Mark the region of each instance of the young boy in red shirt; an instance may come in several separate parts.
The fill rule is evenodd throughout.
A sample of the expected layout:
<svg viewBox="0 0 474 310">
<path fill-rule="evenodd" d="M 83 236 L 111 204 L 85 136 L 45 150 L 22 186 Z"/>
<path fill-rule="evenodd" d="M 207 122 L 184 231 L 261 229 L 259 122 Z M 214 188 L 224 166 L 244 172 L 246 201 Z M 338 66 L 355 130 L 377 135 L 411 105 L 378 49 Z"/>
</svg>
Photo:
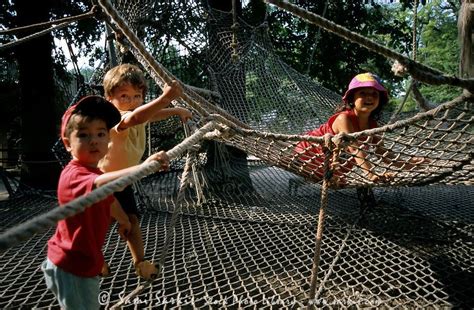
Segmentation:
<svg viewBox="0 0 474 310">
<path fill-rule="evenodd" d="M 61 308 L 99 309 L 99 276 L 104 265 L 104 260 L 102 249 L 112 218 L 118 221 L 121 238 L 126 239 L 131 227 L 130 221 L 112 194 L 111 195 L 103 200 L 87 208 L 82 212 L 58 222 L 55 234 L 48 241 L 47 258 L 42 266 L 47 286 L 56 296 Z M 81 196 L 86 195 L 96 188 L 136 170 L 140 166 L 135 166 L 104 175 L 98 167 L 99 160 L 103 158 L 107 152 L 109 140 L 109 130 L 120 121 L 120 113 L 111 103 L 99 96 L 89 96 L 82 99 L 67 110 L 63 115 L 61 127 L 61 137 L 67 151 L 71 153 L 72 159 L 63 170 L 59 180 L 57 192 L 59 205 L 64 205 Z M 161 162 L 162 168 L 167 169 L 169 162 L 166 152 L 160 152 L 149 157 L 145 162 L 156 160 Z"/>
</svg>

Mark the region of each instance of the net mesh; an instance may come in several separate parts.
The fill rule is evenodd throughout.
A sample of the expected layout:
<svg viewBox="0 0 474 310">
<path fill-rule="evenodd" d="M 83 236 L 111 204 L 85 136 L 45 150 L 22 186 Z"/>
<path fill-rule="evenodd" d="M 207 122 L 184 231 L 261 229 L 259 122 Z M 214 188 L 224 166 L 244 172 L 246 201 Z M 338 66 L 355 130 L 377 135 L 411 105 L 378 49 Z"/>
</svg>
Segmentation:
<svg viewBox="0 0 474 310">
<path fill-rule="evenodd" d="M 473 288 L 473 257 L 472 238 L 474 226 L 474 215 L 471 207 L 465 202 L 474 198 L 473 188 L 469 186 L 435 186 L 429 187 L 392 188 L 374 190 L 379 205 L 363 217 L 359 215 L 358 202 L 354 190 L 348 189 L 331 192 L 321 256 L 317 302 L 321 305 L 351 305 L 361 307 L 391 306 L 395 307 L 472 308 L 474 301 L 471 293 Z M 140 301 L 143 307 L 175 308 L 224 306 L 229 308 L 240 307 L 244 308 L 286 306 L 293 308 L 307 304 L 320 189 L 312 183 L 301 184 L 296 193 L 288 191 L 286 184 L 292 175 L 278 168 L 256 165 L 250 169 L 253 184 L 266 199 L 242 201 L 215 198 L 198 207 L 193 203 L 186 204 L 175 227 L 175 235 L 161 277 L 122 307 L 129 309 L 136 307 L 133 300 Z M 45 286 L 39 266 L 45 257 L 46 243 L 54 228 L 2 253 L 0 259 L 3 266 L 0 275 L 2 290 L 0 302 L 3 308 L 32 308 L 45 309 L 56 305 L 55 299 Z M 164 176 L 141 180 L 145 189 L 154 188 L 153 204 L 148 204 L 140 219 L 148 258 L 157 261 L 160 255 L 175 202 L 175 179 Z M 140 284 L 131 265 L 131 257 L 125 245 L 119 238 L 113 226 L 103 250 L 112 270 L 112 276 L 101 280 L 101 294 L 109 296 L 106 308 L 118 302 Z M 37 195 L 18 195 L 0 203 L 3 215 L 1 222 L 2 231 L 18 223 L 57 207 L 55 199 Z M 277 185 L 271 191 L 268 180 Z"/>
</svg>

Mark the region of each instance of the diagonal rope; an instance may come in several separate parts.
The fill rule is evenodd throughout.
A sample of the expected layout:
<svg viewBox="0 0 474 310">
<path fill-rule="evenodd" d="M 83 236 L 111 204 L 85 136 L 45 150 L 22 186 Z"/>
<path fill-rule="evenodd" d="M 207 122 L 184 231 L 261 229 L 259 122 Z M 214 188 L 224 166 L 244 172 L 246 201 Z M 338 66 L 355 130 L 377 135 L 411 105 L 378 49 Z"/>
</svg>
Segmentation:
<svg viewBox="0 0 474 310">
<path fill-rule="evenodd" d="M 55 24 L 68 22 L 70 23 L 83 19 L 88 18 L 96 14 L 97 12 L 98 6 L 94 5 L 89 12 L 81 14 L 74 16 L 67 17 L 59 19 L 46 22 L 39 23 L 13 28 L 12 29 L 0 30 L 0 35 L 4 35 L 12 33 L 24 31 L 33 28 L 49 26 Z"/>
<path fill-rule="evenodd" d="M 397 52 L 382 45 L 359 34 L 351 31 L 344 27 L 336 24 L 316 14 L 303 9 L 286 1 L 280 0 L 264 0 L 309 22 L 319 26 L 343 38 L 365 47 L 370 50 L 389 58 L 396 60 L 403 65 L 410 74 L 417 80 L 430 84 L 436 85 L 447 84 L 455 86 L 459 86 L 468 89 L 474 89 L 474 79 L 464 79 L 453 76 L 449 76 L 438 70 L 415 61 Z"/>
</svg>

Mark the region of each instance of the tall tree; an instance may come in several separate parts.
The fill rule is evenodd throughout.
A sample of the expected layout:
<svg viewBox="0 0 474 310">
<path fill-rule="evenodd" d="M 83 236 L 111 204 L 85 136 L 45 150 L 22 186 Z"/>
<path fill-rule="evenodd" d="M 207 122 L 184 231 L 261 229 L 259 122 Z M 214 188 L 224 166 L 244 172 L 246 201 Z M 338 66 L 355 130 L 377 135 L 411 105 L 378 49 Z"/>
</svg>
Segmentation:
<svg viewBox="0 0 474 310">
<path fill-rule="evenodd" d="M 361 46 L 344 39 L 326 30 L 319 31 L 318 27 L 279 9 L 270 6 L 268 20 L 272 39 L 279 55 L 284 61 L 300 72 L 308 74 L 317 79 L 326 87 L 339 93 L 343 92 L 351 78 L 356 74 L 362 71 L 373 71 L 389 82 L 395 82 L 401 80 L 394 77 L 390 70 L 391 66 L 389 59 L 372 52 Z M 381 5 L 374 1 L 369 4 L 364 0 L 347 1 L 343 0 L 327 0 L 323 1 L 298 1 L 297 5 L 315 14 L 322 15 L 327 19 L 352 31 L 382 43 L 402 53 L 409 51 L 411 38 L 409 23 L 405 20 L 396 20 L 389 18 L 391 5 Z"/>
<path fill-rule="evenodd" d="M 5 88 L 9 92 L 1 94 L 2 109 L 10 112 L 19 110 L 20 128 L 17 133 L 14 128 L 2 128 L 2 134 L 20 137 L 19 151 L 21 155 L 21 179 L 22 183 L 36 188 L 55 189 L 60 168 L 51 149 L 58 138 L 58 127 L 61 114 L 67 101 L 57 86 L 60 82 L 68 84 L 70 77 L 66 70 L 66 61 L 61 51 L 55 48 L 53 42 L 53 36 L 58 37 L 70 36 L 80 48 L 79 56 L 91 53 L 93 44 L 98 38 L 101 32 L 96 20 L 89 19 L 80 21 L 75 24 L 53 34 L 49 33 L 31 40 L 24 41 L 12 48 L 4 50 L 0 55 L 2 64 L 8 64 L 8 68 L 2 70 L 2 78 L 0 82 L 0 88 Z M 91 3 L 87 0 L 81 1 L 64 1 L 52 0 L 38 1 L 13 0 L 0 2 L 0 25 L 7 29 L 14 30 L 19 27 L 42 23 L 68 16 L 72 16 L 83 13 L 91 7 Z M 20 39 L 50 26 L 32 27 L 14 34 Z M 0 37 L 2 44 L 12 41 L 15 37 L 10 35 Z"/>
<path fill-rule="evenodd" d="M 48 34 L 21 44 L 16 47 L 15 53 L 18 64 L 20 94 L 19 103 L 21 107 L 21 147 L 22 151 L 21 182 L 36 188 L 55 189 L 60 168 L 51 151 L 51 147 L 54 143 L 57 137 L 56 127 L 58 116 L 55 109 L 55 87 L 52 54 L 53 37 Z M 24 26 L 49 20 L 51 1 L 39 1 L 17 0 L 13 4 L 17 14 L 16 19 L 16 26 Z M 30 32 L 24 32 L 22 36 L 30 35 Z"/>
</svg>

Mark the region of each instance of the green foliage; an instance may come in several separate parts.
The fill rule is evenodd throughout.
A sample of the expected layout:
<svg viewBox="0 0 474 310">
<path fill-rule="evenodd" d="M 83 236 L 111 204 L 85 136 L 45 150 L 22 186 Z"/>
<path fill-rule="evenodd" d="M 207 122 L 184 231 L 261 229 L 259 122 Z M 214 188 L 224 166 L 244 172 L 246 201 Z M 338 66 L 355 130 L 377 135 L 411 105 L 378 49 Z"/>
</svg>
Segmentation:
<svg viewBox="0 0 474 310">
<path fill-rule="evenodd" d="M 400 79 L 394 78 L 390 70 L 391 66 L 388 60 L 356 44 L 352 43 L 324 30 L 321 31 L 315 26 L 280 10 L 273 9 L 269 13 L 269 19 L 271 35 L 278 52 L 284 61 L 300 72 L 306 72 L 309 66 L 309 75 L 315 78 L 328 88 L 340 93 L 344 92 L 350 79 L 356 74 L 365 71 L 371 71 L 378 74 L 389 84 L 397 83 Z M 363 1 L 351 1 L 336 0 L 329 1 L 325 17 L 329 20 L 396 50 L 400 52 L 406 52 L 410 45 L 409 26 L 408 21 L 389 17 L 393 10 L 389 6 L 373 5 L 368 5 Z M 300 6 L 319 15 L 323 12 L 325 1 L 320 1 L 311 4 L 301 1 Z M 314 58 L 311 64 L 310 59 L 313 52 Z M 320 31 L 320 36 L 318 41 L 318 32 Z"/>
<path fill-rule="evenodd" d="M 423 28 L 421 34 L 421 41 L 418 60 L 447 74 L 454 75 L 458 75 L 460 47 L 458 43 L 457 17 L 451 10 L 451 8 L 444 7 L 441 0 L 436 0 L 427 4 L 420 12 L 420 17 L 423 22 Z M 441 103 L 452 99 L 462 92 L 457 88 L 446 86 L 430 86 L 426 85 L 421 88 L 421 90 L 428 100 L 437 103 Z"/>
<path fill-rule="evenodd" d="M 452 5 L 448 6 L 446 2 L 439 0 L 429 1 L 425 6 L 420 7 L 418 13 L 418 38 L 417 61 L 441 71 L 449 75 L 458 75 L 460 47 L 458 42 L 457 15 L 458 8 Z M 436 105 L 452 99 L 460 94 L 462 90 L 456 87 L 443 85 L 439 86 L 423 85 L 419 88 L 425 98 Z M 416 103 L 413 98 L 409 97 L 405 106 L 405 110 L 412 110 L 416 108 Z M 397 15 L 401 18 L 410 18 L 410 11 L 402 11 Z"/>
</svg>

